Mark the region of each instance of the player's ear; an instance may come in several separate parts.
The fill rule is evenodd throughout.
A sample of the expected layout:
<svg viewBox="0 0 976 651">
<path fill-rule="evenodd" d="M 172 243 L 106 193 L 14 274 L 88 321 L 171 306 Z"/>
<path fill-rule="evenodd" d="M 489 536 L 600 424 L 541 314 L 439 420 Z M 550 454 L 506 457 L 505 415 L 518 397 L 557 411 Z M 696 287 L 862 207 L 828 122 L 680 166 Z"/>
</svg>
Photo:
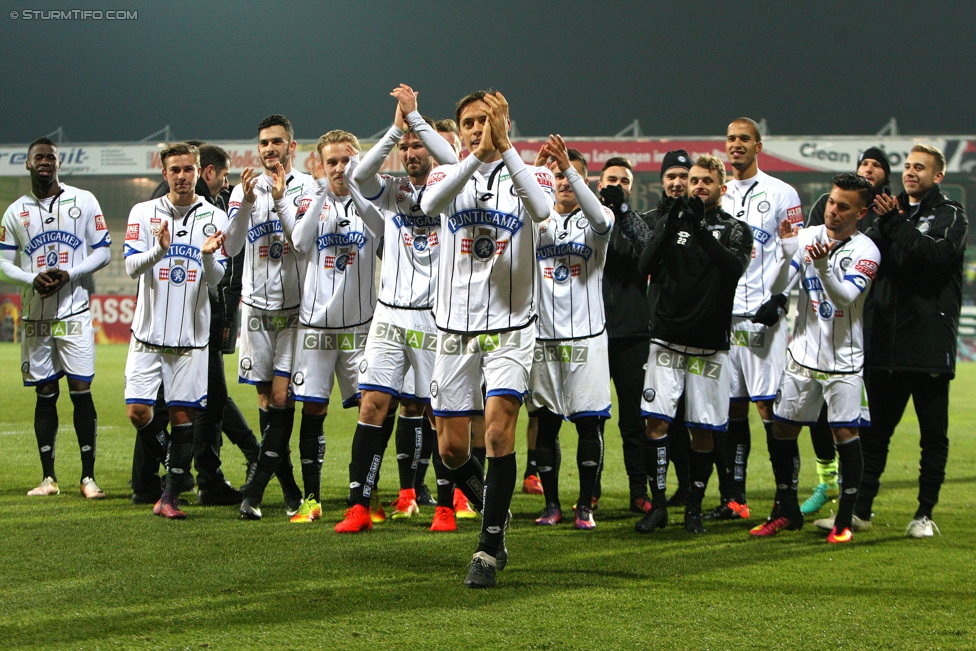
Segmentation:
<svg viewBox="0 0 976 651">
<path fill-rule="evenodd" d="M 721 195 L 725 195 L 727 191 L 727 184 L 723 184 L 720 189 L 720 193 Z"/>
<path fill-rule="evenodd" d="M 297 142 L 293 140 L 289 143 L 289 148 L 288 146 L 290 156 L 294 155 L 297 149 Z"/>
</svg>

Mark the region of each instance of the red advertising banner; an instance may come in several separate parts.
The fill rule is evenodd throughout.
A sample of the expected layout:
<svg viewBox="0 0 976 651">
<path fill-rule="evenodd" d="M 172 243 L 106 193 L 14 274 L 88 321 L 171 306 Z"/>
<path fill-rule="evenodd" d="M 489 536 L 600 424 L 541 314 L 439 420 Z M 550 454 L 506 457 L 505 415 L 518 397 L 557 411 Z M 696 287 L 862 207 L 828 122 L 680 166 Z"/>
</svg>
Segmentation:
<svg viewBox="0 0 976 651">
<path fill-rule="evenodd" d="M 136 303 L 136 297 L 125 295 L 93 295 L 90 300 L 90 310 L 97 343 L 120 343 L 125 344 L 129 343 L 131 325 Z M 0 294 L 0 329 L 3 341 L 19 341 L 21 321 L 21 296 L 17 294 Z"/>
</svg>

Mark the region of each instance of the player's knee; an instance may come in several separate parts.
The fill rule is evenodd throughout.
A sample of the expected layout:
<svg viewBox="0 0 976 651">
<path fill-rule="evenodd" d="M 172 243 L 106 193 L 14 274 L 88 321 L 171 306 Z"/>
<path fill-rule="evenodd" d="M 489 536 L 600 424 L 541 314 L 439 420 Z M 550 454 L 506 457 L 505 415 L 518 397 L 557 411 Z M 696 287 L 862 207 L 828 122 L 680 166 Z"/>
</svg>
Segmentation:
<svg viewBox="0 0 976 651">
<path fill-rule="evenodd" d="M 695 451 L 704 453 L 711 452 L 714 448 L 714 439 L 711 431 L 707 430 L 690 428 L 691 442 L 691 449 Z"/>
<path fill-rule="evenodd" d="M 89 391 L 91 387 L 91 382 L 83 380 L 78 380 L 68 378 L 68 384 L 69 390 L 73 392 L 80 392 Z"/>
<path fill-rule="evenodd" d="M 735 401 L 730 403 L 729 414 L 731 420 L 742 420 L 748 418 L 748 414 L 749 402 L 745 400 L 740 401 Z"/>
<path fill-rule="evenodd" d="M 152 409 L 150 405 L 134 404 L 129 404 L 127 407 L 127 415 L 132 425 L 138 429 L 146 426 L 150 421 L 152 417 Z"/>
<path fill-rule="evenodd" d="M 424 412 L 424 404 L 419 402 L 405 400 L 401 402 L 401 416 L 408 418 L 417 418 L 422 416 Z"/>
<path fill-rule="evenodd" d="M 59 384 L 55 381 L 36 386 L 35 389 L 37 396 L 41 398 L 49 398 L 58 394 L 59 392 Z"/>
<path fill-rule="evenodd" d="M 390 399 L 389 394 L 384 394 L 378 391 L 363 391 L 360 402 L 359 413 L 359 420 L 364 423 L 377 426 L 382 425 L 389 409 Z"/>
</svg>

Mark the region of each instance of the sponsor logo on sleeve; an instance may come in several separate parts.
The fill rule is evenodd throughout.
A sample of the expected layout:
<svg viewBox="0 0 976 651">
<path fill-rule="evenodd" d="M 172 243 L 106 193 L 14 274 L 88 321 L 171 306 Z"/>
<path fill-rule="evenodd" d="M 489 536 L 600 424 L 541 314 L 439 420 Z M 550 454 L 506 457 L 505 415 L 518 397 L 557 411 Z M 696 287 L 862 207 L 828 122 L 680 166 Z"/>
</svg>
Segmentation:
<svg viewBox="0 0 976 651">
<path fill-rule="evenodd" d="M 791 224 L 796 224 L 803 222 L 802 206 L 795 206 L 787 209 L 787 218 Z"/>
<path fill-rule="evenodd" d="M 446 173 L 439 171 L 433 171 L 429 176 L 427 182 L 427 186 L 433 185 L 441 181 L 446 177 Z"/>
<path fill-rule="evenodd" d="M 540 171 L 535 173 L 535 178 L 541 187 L 546 188 L 552 189 L 554 185 L 553 181 L 553 177 L 551 173 L 547 172 Z"/>
<path fill-rule="evenodd" d="M 140 224 L 129 224 L 127 227 L 125 240 L 135 240 L 139 239 L 140 233 Z"/>
<path fill-rule="evenodd" d="M 96 231 L 102 231 L 107 230 L 107 225 L 105 221 L 104 216 L 100 214 L 95 216 L 95 225 Z"/>
<path fill-rule="evenodd" d="M 857 262 L 855 266 L 855 270 L 863 274 L 873 281 L 878 270 L 878 266 L 875 261 L 867 259 L 862 259 Z"/>
</svg>

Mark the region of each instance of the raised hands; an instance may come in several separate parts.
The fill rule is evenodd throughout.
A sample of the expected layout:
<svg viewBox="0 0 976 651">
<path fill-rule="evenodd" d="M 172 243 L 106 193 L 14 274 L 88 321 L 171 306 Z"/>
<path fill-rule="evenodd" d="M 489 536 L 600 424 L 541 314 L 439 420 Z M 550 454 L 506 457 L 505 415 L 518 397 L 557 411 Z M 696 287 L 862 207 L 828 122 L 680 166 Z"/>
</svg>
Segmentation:
<svg viewBox="0 0 976 651">
<path fill-rule="evenodd" d="M 286 190 L 286 175 L 283 165 L 279 162 L 277 162 L 275 171 L 272 176 L 272 191 L 271 193 L 274 200 L 279 200 L 283 198 Z M 242 183 L 243 181 L 243 173 L 242 175 Z"/>
<path fill-rule="evenodd" d="M 156 234 L 157 240 L 163 251 L 167 251 L 170 245 L 171 239 L 171 235 L 169 231 L 168 220 L 162 222 Z"/>
<path fill-rule="evenodd" d="M 408 114 L 418 110 L 417 99 L 419 93 L 414 91 L 410 86 L 401 83 L 398 87 L 393 90 L 390 95 L 397 99 L 398 103 L 396 111 L 394 124 L 400 129 L 405 131 L 405 119 Z"/>
<path fill-rule="evenodd" d="M 564 174 L 568 171 L 570 164 L 567 145 L 559 134 L 554 135 L 550 134 L 548 141 L 544 145 L 536 161 L 537 167 L 545 163 L 539 163 L 539 158 L 545 157 L 553 160 L 557 168 Z"/>
<path fill-rule="evenodd" d="M 241 172 L 241 185 L 243 189 L 245 200 L 253 204 L 256 200 L 254 189 L 259 179 L 260 175 L 255 172 L 254 168 L 248 167 Z"/>
<path fill-rule="evenodd" d="M 507 101 L 500 92 L 486 94 L 484 100 L 490 109 L 486 123 L 486 133 L 490 124 L 491 137 L 495 149 L 501 153 L 512 147 L 508 136 L 509 118 L 509 106 Z"/>
<path fill-rule="evenodd" d="M 207 254 L 211 254 L 218 250 L 223 244 L 225 240 L 225 236 L 223 231 L 218 231 L 206 239 L 201 248 L 202 253 Z"/>
<path fill-rule="evenodd" d="M 785 219 L 780 223 L 779 230 L 779 235 L 780 239 L 787 239 L 796 237 L 800 229 L 799 224 L 794 225 L 789 219 Z"/>
</svg>

